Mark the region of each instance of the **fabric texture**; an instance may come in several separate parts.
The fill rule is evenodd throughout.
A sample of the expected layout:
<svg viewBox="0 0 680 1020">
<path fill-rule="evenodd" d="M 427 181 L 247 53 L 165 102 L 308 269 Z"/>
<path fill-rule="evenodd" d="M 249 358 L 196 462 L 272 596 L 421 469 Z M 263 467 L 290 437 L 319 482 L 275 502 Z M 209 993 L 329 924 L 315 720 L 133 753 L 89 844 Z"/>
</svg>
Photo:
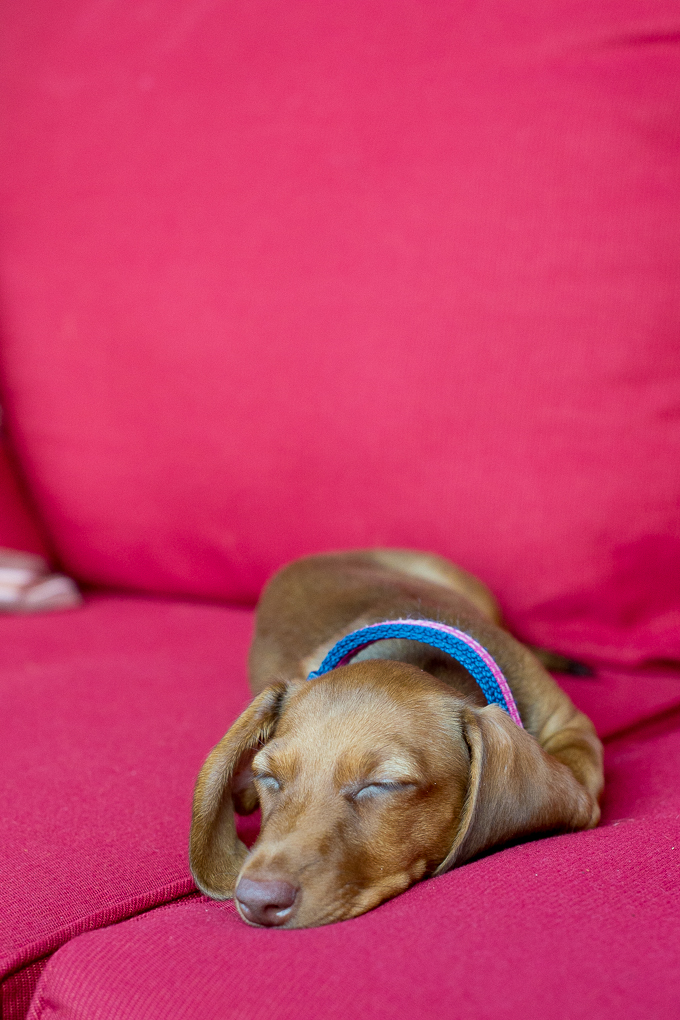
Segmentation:
<svg viewBox="0 0 680 1020">
<path fill-rule="evenodd" d="M 680 968 L 676 937 L 680 920 L 680 793 L 676 779 L 680 762 L 680 730 L 671 731 L 611 744 L 607 754 L 608 792 L 601 829 L 542 840 L 501 851 L 417 886 L 365 916 L 323 928 L 297 931 L 253 930 L 238 918 L 232 904 L 215 904 L 203 898 L 161 909 L 112 928 L 78 938 L 55 954 L 44 970 L 28 1019 L 93 1020 L 156 1020 L 258 1020 L 269 1015 L 281 1020 L 344 1020 L 348 1015 L 376 1020 L 481 1020 L 538 1020 L 549 1016 L 555 1020 L 674 1020 L 680 1006 Z"/>
<path fill-rule="evenodd" d="M 83 931 L 110 924 L 195 890 L 188 868 L 188 840 L 193 783 L 204 758 L 249 700 L 245 677 L 245 661 L 251 626 L 251 613 L 206 605 L 100 596 L 91 598 L 82 610 L 31 617 L 0 617 L 0 703 L 2 707 L 2 738 L 0 742 L 0 786 L 2 913 L 0 932 L 0 973 L 3 1020 L 23 1018 L 43 959 L 66 940 Z"/>
<path fill-rule="evenodd" d="M 145 4 L 72 0 L 39 6 L 9 0 L 4 6 L 0 74 L 11 103 L 2 127 L 2 387 L 22 463 L 67 569 L 86 582 L 252 603 L 271 570 L 304 552 L 377 545 L 416 547 L 443 553 L 482 577 L 497 594 L 514 627 L 527 638 L 570 653 L 622 664 L 680 657 L 680 540 L 678 282 L 680 175 L 680 15 L 675 0 L 615 0 L 597 4 L 544 0 L 459 4 L 418 0 L 375 0 Z"/>
<path fill-rule="evenodd" d="M 46 546 L 37 521 L 20 488 L 3 439 L 0 425 L 0 548 L 6 548 L 43 555 L 47 555 Z"/>
</svg>

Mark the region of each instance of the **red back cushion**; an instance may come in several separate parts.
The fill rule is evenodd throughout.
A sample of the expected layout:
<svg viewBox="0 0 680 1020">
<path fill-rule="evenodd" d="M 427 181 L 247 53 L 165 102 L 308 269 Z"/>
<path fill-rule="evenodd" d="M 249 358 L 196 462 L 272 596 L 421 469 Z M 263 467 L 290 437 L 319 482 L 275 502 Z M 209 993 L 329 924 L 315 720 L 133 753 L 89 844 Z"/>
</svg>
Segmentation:
<svg viewBox="0 0 680 1020">
<path fill-rule="evenodd" d="M 37 523 L 20 488 L 1 433 L 0 434 L 0 549 L 4 548 L 46 555 L 45 545 Z"/>
<path fill-rule="evenodd" d="M 680 656 L 680 525 L 678 312 L 680 164 L 679 14 L 674 0 L 616 0 L 603 4 L 522 0 L 469 5 L 408 0 L 215 4 L 46 3 L 37 8 L 14 0 L 5 5 L 0 64 L 12 102 L 2 138 L 4 229 L 0 252 L 5 321 L 2 363 L 6 400 L 27 473 L 66 566 L 86 581 L 250 602 L 275 566 L 309 550 L 382 544 L 436 549 L 478 573 L 498 592 L 512 622 L 528 637 L 619 659 Z"/>
</svg>

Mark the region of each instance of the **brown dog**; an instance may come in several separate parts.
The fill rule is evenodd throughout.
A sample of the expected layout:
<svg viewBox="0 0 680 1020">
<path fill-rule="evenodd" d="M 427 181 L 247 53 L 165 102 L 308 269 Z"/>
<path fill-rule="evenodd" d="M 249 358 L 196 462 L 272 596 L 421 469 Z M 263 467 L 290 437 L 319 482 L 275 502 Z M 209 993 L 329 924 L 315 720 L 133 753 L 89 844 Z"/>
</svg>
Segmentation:
<svg viewBox="0 0 680 1020">
<path fill-rule="evenodd" d="M 602 749 L 593 727 L 548 674 L 534 654 L 503 630 L 496 601 L 479 581 L 439 557 L 394 549 L 312 556 L 285 567 L 268 583 L 259 605 L 249 667 L 255 699 L 205 761 L 195 789 L 190 851 L 192 873 L 201 891 L 218 900 L 234 896 L 240 915 L 251 924 L 292 928 L 322 925 L 363 913 L 425 877 L 441 873 L 497 845 L 538 833 L 566 832 L 595 826 L 599 819 L 598 799 L 603 786 Z M 429 619 L 450 625 L 475 639 L 495 660 L 508 682 L 525 728 L 519 727 L 499 705 L 488 705 L 475 679 L 450 656 L 420 642 L 398 639 L 380 641 L 359 652 L 350 663 L 311 681 L 305 680 L 339 639 L 369 624 L 398 618 Z M 249 813 L 261 805 L 261 833 L 250 854 L 236 836 L 233 812 Z"/>
</svg>

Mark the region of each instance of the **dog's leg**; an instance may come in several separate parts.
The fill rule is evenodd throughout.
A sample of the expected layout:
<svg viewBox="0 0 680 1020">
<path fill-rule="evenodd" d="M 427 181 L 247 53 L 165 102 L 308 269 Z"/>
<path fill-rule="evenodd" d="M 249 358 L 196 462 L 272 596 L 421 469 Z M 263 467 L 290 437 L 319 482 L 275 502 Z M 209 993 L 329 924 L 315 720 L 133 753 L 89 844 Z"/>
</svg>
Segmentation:
<svg viewBox="0 0 680 1020">
<path fill-rule="evenodd" d="M 594 671 L 588 665 L 558 653 L 529 644 L 528 647 L 547 671 L 582 677 L 590 677 L 594 676 Z"/>
</svg>

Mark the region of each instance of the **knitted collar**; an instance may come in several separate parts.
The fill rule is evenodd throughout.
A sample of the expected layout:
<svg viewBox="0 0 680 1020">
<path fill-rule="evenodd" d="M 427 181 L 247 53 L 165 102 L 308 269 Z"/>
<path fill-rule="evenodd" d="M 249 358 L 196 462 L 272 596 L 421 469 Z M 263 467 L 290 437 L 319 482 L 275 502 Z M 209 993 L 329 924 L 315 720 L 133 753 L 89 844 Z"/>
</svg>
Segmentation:
<svg viewBox="0 0 680 1020">
<path fill-rule="evenodd" d="M 418 641 L 440 649 L 460 663 L 472 675 L 479 685 L 489 704 L 497 704 L 508 713 L 517 725 L 523 726 L 515 701 L 503 673 L 489 653 L 473 638 L 458 629 L 430 620 L 407 619 L 388 621 L 369 625 L 345 636 L 328 652 L 318 669 L 310 673 L 307 680 L 315 679 L 348 662 L 361 650 L 374 642 L 390 638 L 400 638 Z"/>
</svg>

